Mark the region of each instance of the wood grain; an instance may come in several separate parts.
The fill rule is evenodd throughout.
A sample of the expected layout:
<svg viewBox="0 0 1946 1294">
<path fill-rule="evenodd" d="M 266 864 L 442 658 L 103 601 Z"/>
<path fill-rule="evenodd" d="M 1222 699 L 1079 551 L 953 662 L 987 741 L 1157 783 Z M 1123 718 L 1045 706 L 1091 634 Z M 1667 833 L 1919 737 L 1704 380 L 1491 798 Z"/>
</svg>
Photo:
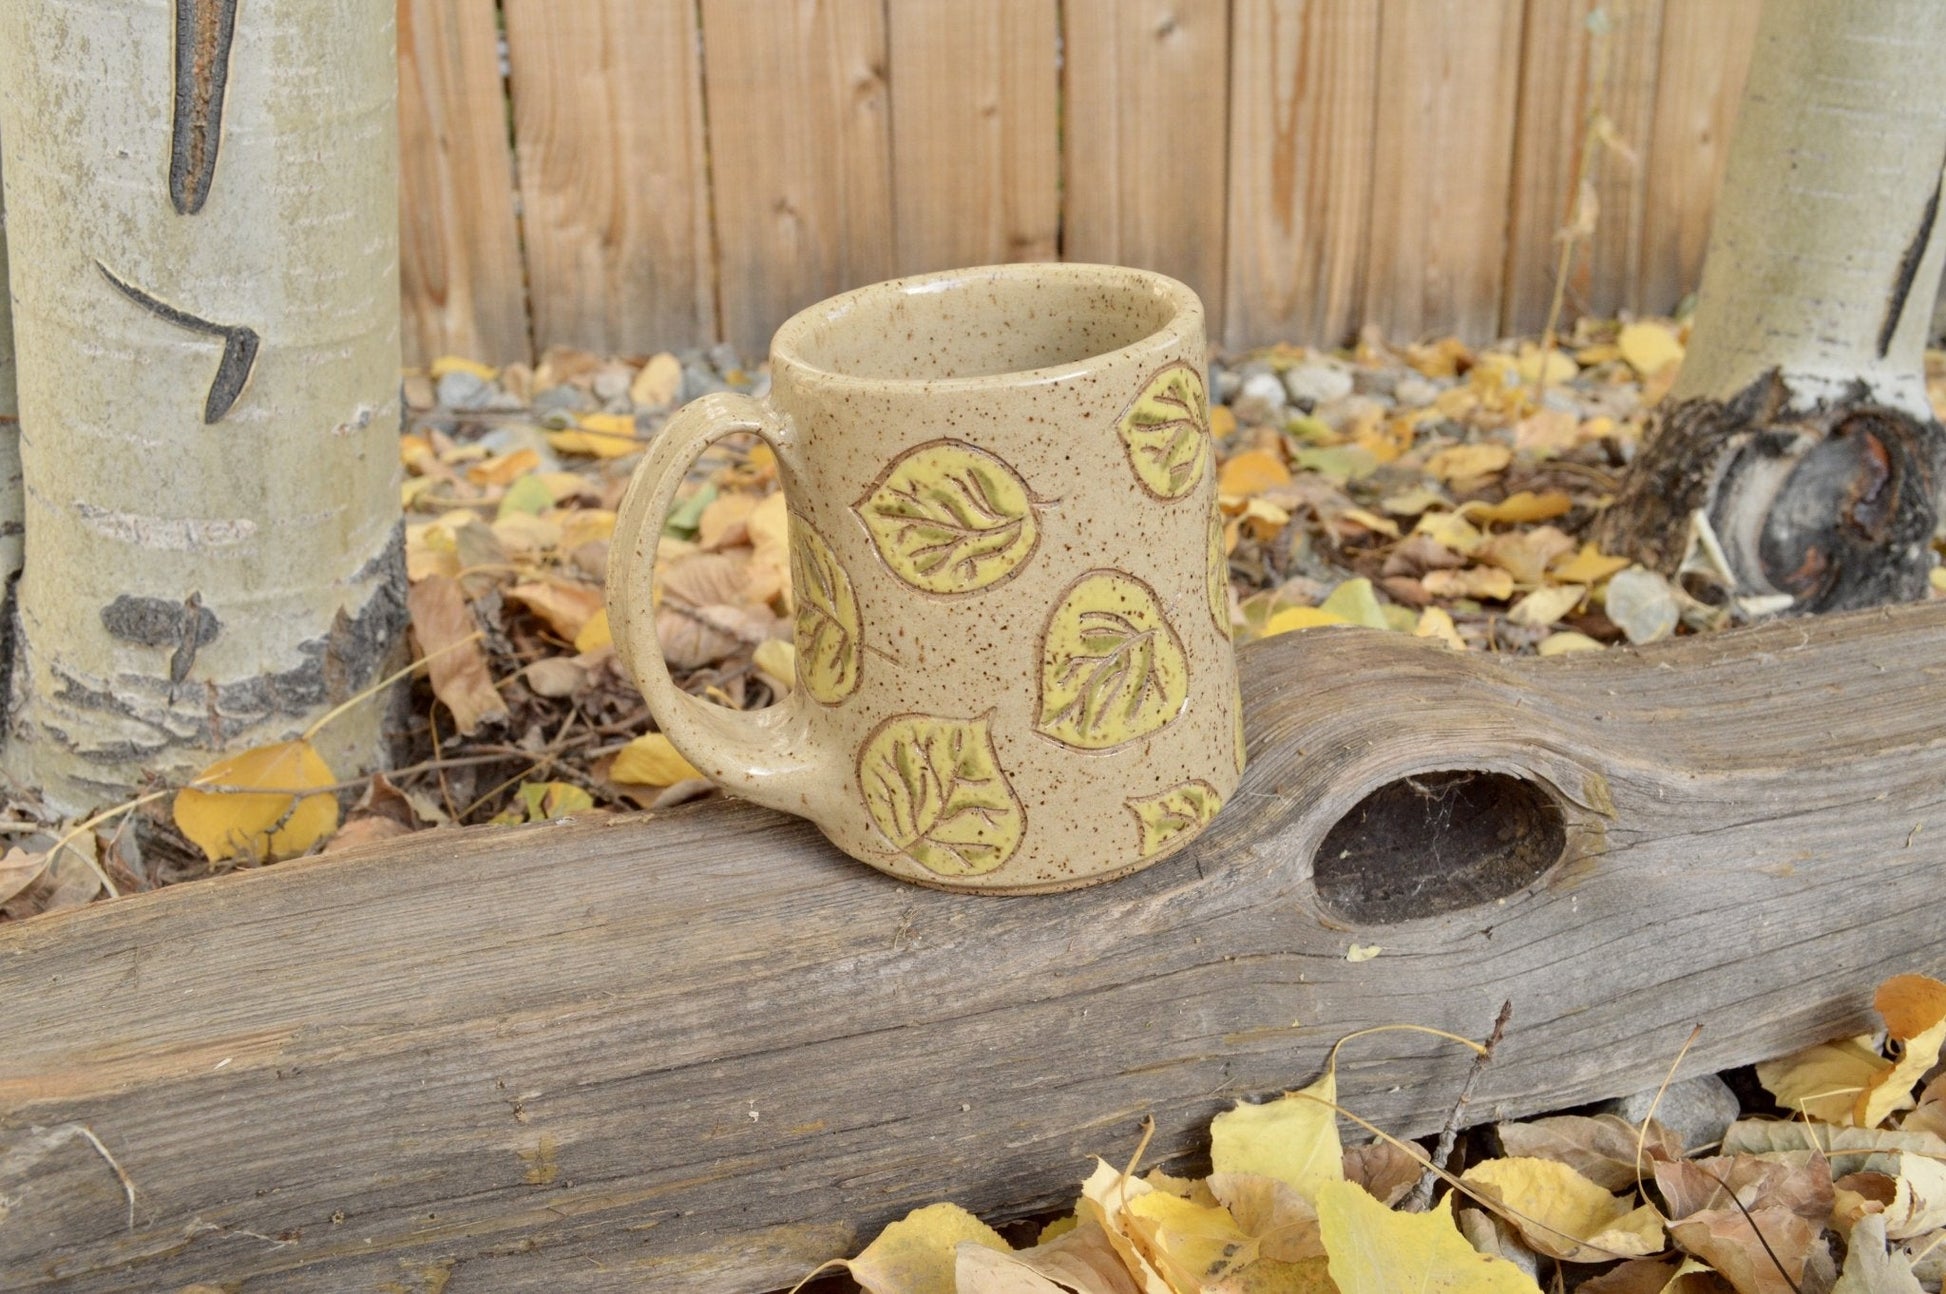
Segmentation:
<svg viewBox="0 0 1946 1294">
<path fill-rule="evenodd" d="M 704 0 L 702 7 L 724 335 L 748 355 L 764 354 L 771 334 L 790 314 L 836 292 L 890 277 L 893 271 L 891 156 L 883 0 Z"/>
<path fill-rule="evenodd" d="M 979 5 L 956 0 L 894 0 L 889 9 L 897 272 L 902 274 L 1006 262 L 1055 259 L 1059 254 L 1060 186 L 1059 85 L 1057 63 L 1058 9 L 1056 0 L 993 0 Z"/>
<path fill-rule="evenodd" d="M 538 346 L 571 345 L 603 353 L 641 354 L 711 338 L 717 331 L 701 81 L 693 0 L 581 0 L 571 5 L 542 0 L 504 0 L 533 332 Z"/>
<path fill-rule="evenodd" d="M 1705 1026 L 1681 1073 L 1709 1072 L 1867 1026 L 1872 985 L 1889 972 L 1946 972 L 1935 910 L 1946 853 L 1946 604 L 1804 621 L 1645 650 L 1502 662 L 1353 628 L 1291 634 L 1242 651 L 1252 764 L 1234 803 L 1191 850 L 1123 881 L 1050 898 L 986 898 L 916 890 L 840 857 L 804 823 L 727 802 L 664 815 L 430 834 L 370 852 L 284 865 L 0 928 L 0 998 L 9 1005 L 0 1069 L 0 1267 L 19 1289 L 151 1292 L 205 1280 L 236 1291 L 756 1291 L 782 1287 L 915 1205 L 950 1197 L 992 1219 L 1067 1202 L 1096 1153 L 1121 1161 L 1154 1114 L 1156 1159 L 1192 1171 L 1216 1110 L 1307 1081 L 1337 1036 L 1377 1022 L 1419 1022 L 1479 1037 L 1508 997 L 1514 1021 L 1469 1108 L 1482 1121 L 1653 1087 L 1697 1021 Z M 1385 921 L 1387 898 L 1359 922 L 1328 905 L 1312 861 L 1326 832 L 1374 789 L 1451 768 L 1517 777 L 1558 811 L 1564 859 L 1532 884 L 1433 916 Z M 1471 1061 L 1455 1047 L 1391 1032 L 1349 1046 L 1339 1069 L 1347 1106 L 1401 1134 L 1438 1126 Z M 134 1225 L 114 1172 L 69 1125 L 89 1128 L 135 1184 Z M 1352 964 L 1353 942 L 1383 951 Z"/>
<path fill-rule="evenodd" d="M 1589 90 L 1591 105 L 1606 114 L 1626 151 L 1599 145 L 1590 157 L 1589 170 L 1600 202 L 1600 215 L 1593 235 L 1581 248 L 1570 282 L 1575 313 L 1608 315 L 1633 306 L 1634 289 L 1641 278 L 1647 187 L 1646 157 L 1653 136 L 1665 0 L 1615 0 L 1600 7 L 1610 23 L 1608 34 L 1595 50 Z"/>
<path fill-rule="evenodd" d="M 1378 76 L 1379 8 L 1366 0 L 1236 0 L 1232 7 L 1228 252 L 1224 339 L 1233 348 L 1283 339 L 1328 344 L 1342 340 L 1357 326 L 1363 303 L 1361 269 L 1370 205 Z"/>
<path fill-rule="evenodd" d="M 1652 132 L 1646 147 L 1642 247 L 1631 305 L 1642 312 L 1668 313 L 1699 285 L 1711 218 L 1727 159 L 1730 136 L 1753 51 L 1760 0 L 1721 0 L 1708 4 L 1677 4 L 1665 6 Z"/>
<path fill-rule="evenodd" d="M 515 212 L 511 147 L 506 128 L 506 95 L 500 69 L 499 41 L 494 0 L 401 0 L 398 12 L 401 165 L 401 282 L 406 362 L 418 365 L 440 355 L 455 354 L 496 365 L 532 357 Z"/>
<path fill-rule="evenodd" d="M 1209 318 L 1223 319 L 1229 13 L 1227 0 L 1068 0 L 1063 10 L 1065 55 L 1062 255 L 1068 260 L 1126 264 L 1159 271 L 1188 283 L 1202 298 Z"/>
<path fill-rule="evenodd" d="M 1373 186 L 1363 316 L 1395 337 L 1409 339 L 1430 335 L 1492 336 L 1500 320 L 1501 272 L 1507 245 L 1507 209 L 1521 60 L 1522 0 L 1386 0 L 1381 12 L 1379 59 L 1386 76 L 1376 112 Z"/>
</svg>

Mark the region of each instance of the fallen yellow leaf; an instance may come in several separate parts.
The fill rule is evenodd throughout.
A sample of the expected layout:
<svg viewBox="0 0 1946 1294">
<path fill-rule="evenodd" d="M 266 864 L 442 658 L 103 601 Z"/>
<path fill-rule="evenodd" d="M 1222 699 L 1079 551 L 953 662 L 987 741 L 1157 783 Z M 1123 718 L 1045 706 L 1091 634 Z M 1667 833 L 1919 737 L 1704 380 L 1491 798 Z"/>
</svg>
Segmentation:
<svg viewBox="0 0 1946 1294">
<path fill-rule="evenodd" d="M 1533 1250 L 1569 1262 L 1599 1262 L 1643 1256 L 1660 1251 L 1664 1245 L 1661 1222 L 1653 1207 L 1631 1208 L 1631 1197 L 1613 1195 L 1565 1163 L 1541 1158 L 1500 1158 L 1477 1163 L 1461 1176 L 1465 1183 L 1504 1206 L 1505 1216 Z"/>
<path fill-rule="evenodd" d="M 1585 544 L 1574 556 L 1553 565 L 1550 573 L 1560 581 L 1593 586 L 1630 565 L 1630 559 L 1605 555 L 1593 542 Z"/>
<path fill-rule="evenodd" d="M 1370 580 L 1361 577 L 1344 581 L 1337 586 L 1318 608 L 1321 613 L 1338 617 L 1345 622 L 1386 631 L 1391 627 L 1377 598 Z"/>
<path fill-rule="evenodd" d="M 1537 654 L 1543 657 L 1550 657 L 1582 651 L 1600 651 L 1605 649 L 1602 643 L 1584 634 L 1574 631 L 1561 631 L 1549 635 L 1536 646 Z"/>
<path fill-rule="evenodd" d="M 1871 1045 L 1869 1035 L 1821 1044 L 1779 1059 L 1759 1063 L 1755 1070 L 1760 1082 L 1782 1107 L 1823 1122 L 1849 1126 L 1858 1102 L 1890 1066 Z"/>
<path fill-rule="evenodd" d="M 1360 1187 L 1343 1181 L 1324 1184 L 1317 1199 L 1321 1234 L 1329 1257 L 1329 1275 L 1340 1294 L 1398 1294 L 1399 1290 L 1422 1294 L 1539 1294 L 1539 1286 L 1515 1265 L 1501 1257 L 1477 1253 L 1459 1232 L 1452 1217 L 1452 1195 L 1444 1196 L 1430 1212 L 1420 1214 L 1396 1212 L 1379 1203 Z"/>
<path fill-rule="evenodd" d="M 753 654 L 753 662 L 758 670 L 787 689 L 793 686 L 795 678 L 795 649 L 793 643 L 779 639 L 768 639 L 757 646 Z"/>
<path fill-rule="evenodd" d="M 635 376 L 631 383 L 629 394 L 632 403 L 640 407 L 658 409 L 673 404 L 681 388 L 682 372 L 680 361 L 672 353 L 662 352 L 653 356 Z"/>
<path fill-rule="evenodd" d="M 1505 445 L 1489 443 L 1450 446 L 1433 454 L 1426 464 L 1426 472 L 1447 482 L 1483 477 L 1501 471 L 1511 463 L 1513 451 Z"/>
<path fill-rule="evenodd" d="M 607 609 L 603 607 L 594 613 L 573 640 L 573 645 L 577 653 L 586 653 L 611 646 L 613 641 Z"/>
<path fill-rule="evenodd" d="M 965 1210 L 951 1203 L 937 1203 L 914 1211 L 886 1227 L 862 1253 L 842 1264 L 869 1294 L 955 1294 L 955 1266 L 957 1245 L 969 1242 L 1006 1253 L 1011 1249 L 1001 1236 Z"/>
<path fill-rule="evenodd" d="M 1912 1088 L 1938 1062 L 1942 1044 L 1946 1044 L 1946 984 L 1923 975 L 1907 974 L 1888 979 L 1877 990 L 1873 1006 L 1886 1021 L 1889 1038 L 1903 1045 L 1897 1061 L 1870 1082 L 1857 1099 L 1852 1118 L 1860 1127 L 1875 1127 L 1894 1112 L 1913 1106 Z"/>
<path fill-rule="evenodd" d="M 443 355 L 433 360 L 428 370 L 434 382 L 453 372 L 465 372 L 484 381 L 493 381 L 498 371 L 489 366 L 461 357 L 450 355 Z"/>
<path fill-rule="evenodd" d="M 1360 963 L 1374 959 L 1382 953 L 1383 949 L 1381 945 L 1360 945 L 1355 943 L 1350 945 L 1347 951 L 1345 960 L 1350 963 Z"/>
<path fill-rule="evenodd" d="M 550 432 L 547 437 L 549 445 L 558 452 L 609 458 L 625 456 L 641 448 L 633 417 L 626 414 L 587 414 L 579 419 L 579 428 Z"/>
<path fill-rule="evenodd" d="M 1126 1212 L 1130 1234 L 1153 1266 L 1176 1291 L 1201 1290 L 1206 1283 L 1224 1280 L 1257 1258 L 1257 1244 L 1242 1231 L 1230 1213 L 1220 1206 L 1206 1206 L 1158 1190 L 1128 1201 Z"/>
<path fill-rule="evenodd" d="M 1684 356 L 1684 348 L 1672 328 L 1663 323 L 1643 321 L 1626 325 L 1621 331 L 1617 344 L 1621 355 L 1641 377 L 1647 378 L 1658 374 L 1668 365 L 1680 362 Z"/>
<path fill-rule="evenodd" d="M 1506 600 L 1512 597 L 1514 590 L 1514 577 L 1504 569 L 1477 566 L 1458 570 L 1432 570 L 1420 577 L 1422 586 L 1435 597 L 1462 597 Z"/>
<path fill-rule="evenodd" d="M 300 855 L 330 836 L 339 824 L 339 806 L 334 794 L 295 795 L 286 793 L 333 786 L 339 780 L 317 751 L 306 740 L 292 740 L 245 750 L 212 763 L 174 797 L 173 815 L 178 828 L 213 861 L 239 857 L 263 860 Z M 199 786 L 245 788 L 240 791 L 203 791 Z"/>
<path fill-rule="evenodd" d="M 621 783 L 665 787 L 683 781 L 702 777 L 701 773 L 678 751 L 664 734 L 658 732 L 646 734 L 631 741 L 617 754 L 609 773 L 611 780 Z"/>
<path fill-rule="evenodd" d="M 1580 371 L 1574 359 L 1558 349 L 1550 350 L 1546 356 L 1545 374 L 1542 367 L 1543 359 L 1539 346 L 1528 344 L 1522 346 L 1515 366 L 1522 380 L 1529 385 L 1544 383 L 1551 386 L 1571 381 Z"/>
<path fill-rule="evenodd" d="M 1294 607 L 1277 612 L 1265 623 L 1262 636 L 1269 637 L 1289 632 L 1319 627 L 1353 623 L 1343 616 L 1314 607 Z"/>
<path fill-rule="evenodd" d="M 1527 594 L 1509 609 L 1508 620 L 1524 627 L 1539 628 L 1552 624 L 1574 609 L 1586 595 L 1586 587 L 1570 584 L 1539 589 Z"/>
<path fill-rule="evenodd" d="M 469 468 L 466 474 L 469 481 L 484 485 L 506 485 L 539 467 L 541 461 L 537 452 L 527 447 L 487 459 Z"/>
<path fill-rule="evenodd" d="M 601 590 L 552 578 L 521 584 L 507 590 L 505 597 L 525 606 L 543 619 L 567 642 L 576 642 L 593 617 L 605 611 Z"/>
<path fill-rule="evenodd" d="M 1422 515 L 1414 528 L 1414 533 L 1424 534 L 1460 556 L 1470 556 L 1477 552 L 1485 541 L 1485 536 L 1462 515 L 1456 512 L 1427 512 Z"/>
<path fill-rule="evenodd" d="M 1527 523 L 1548 520 L 1562 516 L 1572 510 L 1572 500 L 1566 493 L 1554 491 L 1538 494 L 1532 491 L 1522 490 L 1495 504 L 1476 501 L 1464 505 L 1460 511 L 1476 522 L 1508 524 Z"/>
<path fill-rule="evenodd" d="M 1305 1201 L 1316 1204 L 1321 1186 L 1343 1180 L 1343 1150 L 1337 1127 L 1335 1071 L 1328 1070 L 1316 1082 L 1298 1092 L 1258 1105 L 1241 1103 L 1214 1118 L 1210 1125 L 1212 1173 L 1249 1173 L 1278 1180 L 1293 1188 Z"/>
<path fill-rule="evenodd" d="M 1439 607 L 1427 607 L 1421 614 L 1413 633 L 1417 637 L 1434 639 L 1455 650 L 1466 651 L 1466 645 L 1449 613 Z"/>
<path fill-rule="evenodd" d="M 1225 462 L 1218 476 L 1219 493 L 1235 496 L 1253 495 L 1271 487 L 1290 484 L 1292 480 L 1290 470 L 1279 456 L 1267 450 L 1247 450 L 1235 455 Z"/>
</svg>

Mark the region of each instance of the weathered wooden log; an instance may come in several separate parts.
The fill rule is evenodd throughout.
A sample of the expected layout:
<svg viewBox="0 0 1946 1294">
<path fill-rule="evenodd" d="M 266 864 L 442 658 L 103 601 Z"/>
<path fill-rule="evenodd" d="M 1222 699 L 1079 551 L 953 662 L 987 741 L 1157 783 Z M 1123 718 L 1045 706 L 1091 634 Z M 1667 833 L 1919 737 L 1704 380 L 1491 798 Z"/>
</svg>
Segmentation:
<svg viewBox="0 0 1946 1294">
<path fill-rule="evenodd" d="M 1700 1021 L 1685 1073 L 1745 1062 L 1867 1024 L 1869 991 L 1883 974 L 1946 970 L 1936 911 L 1946 864 L 1946 605 L 1858 613 L 1637 650 L 1532 662 L 1462 655 L 1398 635 L 1332 629 L 1287 636 L 1243 652 L 1252 764 L 1237 800 L 1190 852 L 1122 881 L 1055 897 L 983 898 L 918 890 L 843 859 L 803 823 L 737 804 L 522 829 L 431 833 L 357 855 L 299 862 L 0 929 L 0 1286 L 150 1292 L 206 1281 L 228 1291 L 757 1291 L 785 1284 L 915 1205 L 949 1196 L 993 1218 L 1065 1202 L 1096 1152 L 1121 1160 L 1152 1113 L 1158 1157 L 1192 1166 L 1210 1116 L 1230 1102 L 1308 1081 L 1341 1033 L 1382 1022 L 1413 1021 L 1480 1036 L 1508 997 L 1514 1020 L 1470 1107 L 1479 1118 L 1521 1114 L 1652 1086 Z M 1391 1129 L 1420 1133 L 1445 1116 L 1471 1056 L 1421 1035 L 1389 1032 L 1347 1047 L 1339 1071 L 1346 1104 Z"/>
</svg>

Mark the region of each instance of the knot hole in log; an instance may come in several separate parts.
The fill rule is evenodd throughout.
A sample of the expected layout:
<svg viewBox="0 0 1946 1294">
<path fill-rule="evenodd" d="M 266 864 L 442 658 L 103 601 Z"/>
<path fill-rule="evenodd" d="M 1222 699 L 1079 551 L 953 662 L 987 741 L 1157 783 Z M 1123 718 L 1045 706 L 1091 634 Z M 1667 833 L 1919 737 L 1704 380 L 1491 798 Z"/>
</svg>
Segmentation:
<svg viewBox="0 0 1946 1294">
<path fill-rule="evenodd" d="M 1329 830 L 1315 857 L 1312 872 L 1320 903 L 1333 915 L 1358 924 L 1386 924 L 1434 916 L 1495 901 L 1521 891 L 1564 858 L 1567 851 L 1567 819 L 1554 797 L 1535 782 L 1505 773 L 1474 770 L 1425 771 L 1384 784 L 1367 795 Z"/>
</svg>

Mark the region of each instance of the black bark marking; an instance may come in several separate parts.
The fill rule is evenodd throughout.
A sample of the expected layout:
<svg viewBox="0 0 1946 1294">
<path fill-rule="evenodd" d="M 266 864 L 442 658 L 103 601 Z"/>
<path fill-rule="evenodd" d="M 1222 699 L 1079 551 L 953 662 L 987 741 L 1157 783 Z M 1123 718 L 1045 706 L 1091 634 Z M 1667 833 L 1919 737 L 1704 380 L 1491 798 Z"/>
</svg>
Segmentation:
<svg viewBox="0 0 1946 1294">
<path fill-rule="evenodd" d="M 201 603 L 199 594 L 193 593 L 182 603 L 162 598 L 121 595 L 101 611 L 101 620 L 105 630 L 114 638 L 148 647 L 180 647 L 184 642 L 199 647 L 214 641 L 220 635 L 222 626 L 217 617 Z"/>
<path fill-rule="evenodd" d="M 238 0 L 175 0 L 175 94 L 169 184 L 172 203 L 179 214 L 195 215 L 203 208 L 212 186 L 221 141 L 223 109 Z"/>
<path fill-rule="evenodd" d="M 1909 298 L 1919 267 L 1932 233 L 1941 199 L 1941 185 L 1946 183 L 1946 164 L 1942 164 L 1941 176 L 1923 211 L 1914 239 L 1909 243 L 1901 259 L 1878 340 L 1878 354 L 1880 358 L 1886 357 Z"/>
<path fill-rule="evenodd" d="M 260 345 L 259 335 L 251 328 L 241 325 L 227 326 L 203 319 L 162 301 L 124 281 L 97 260 L 97 268 L 114 287 L 129 299 L 167 322 L 194 332 L 223 339 L 224 351 L 206 401 L 204 416 L 205 425 L 212 425 L 222 420 L 233 407 L 248 382 Z"/>
</svg>

